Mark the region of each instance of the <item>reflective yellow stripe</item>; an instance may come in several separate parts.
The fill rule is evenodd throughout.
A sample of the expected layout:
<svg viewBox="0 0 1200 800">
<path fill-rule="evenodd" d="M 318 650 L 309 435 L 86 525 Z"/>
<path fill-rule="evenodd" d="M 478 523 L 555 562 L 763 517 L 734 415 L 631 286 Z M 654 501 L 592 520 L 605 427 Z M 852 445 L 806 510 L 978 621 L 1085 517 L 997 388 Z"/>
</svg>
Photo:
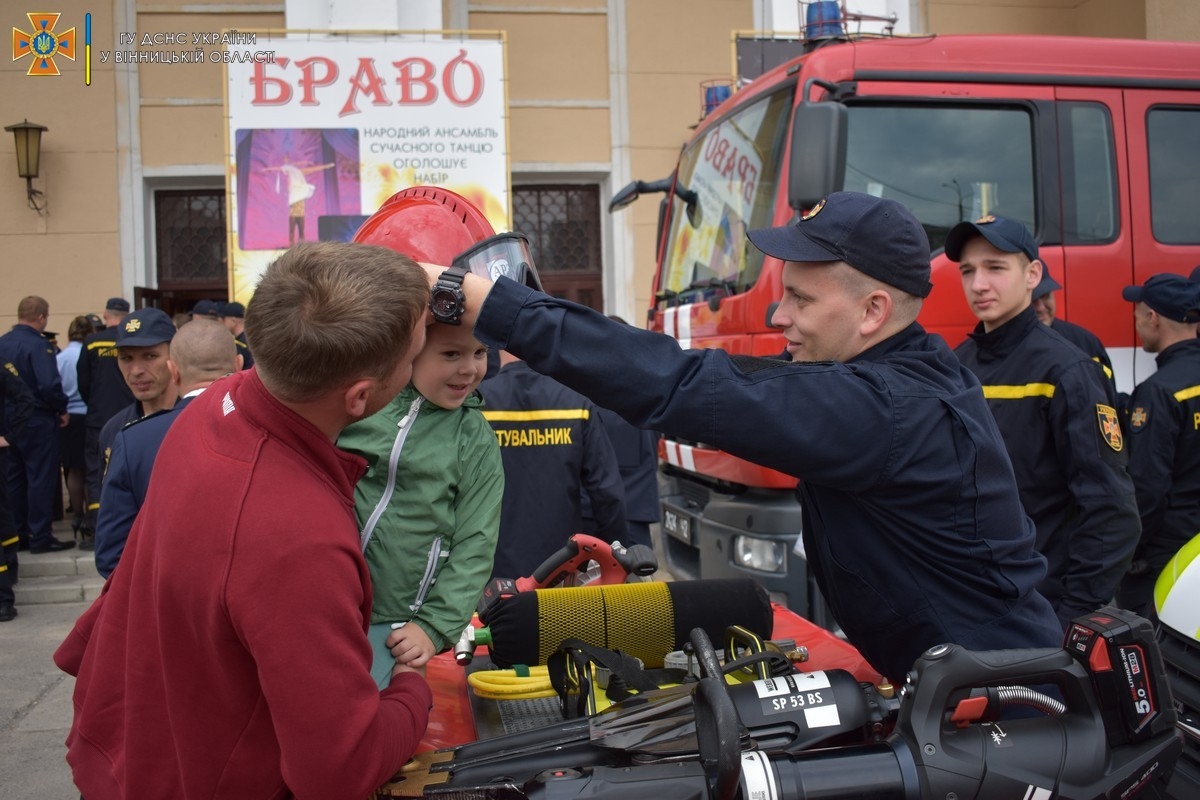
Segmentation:
<svg viewBox="0 0 1200 800">
<path fill-rule="evenodd" d="M 1093 357 L 1092 360 L 1099 364 L 1107 377 L 1111 380 L 1113 377 L 1113 373 L 1111 369 L 1106 365 L 1097 357 Z"/>
<path fill-rule="evenodd" d="M 483 415 L 488 421 L 515 422 L 554 420 L 589 419 L 589 409 L 544 409 L 546 410 L 522 411 L 484 411 Z"/>
<path fill-rule="evenodd" d="M 986 399 L 1019 399 L 1031 397 L 1053 397 L 1055 392 L 1054 384 L 1038 383 L 1032 383 L 1023 385 L 986 385 L 982 387 Z"/>
<path fill-rule="evenodd" d="M 90 511 L 98 510 L 100 506 L 100 502 L 93 502 L 88 504 L 87 510 Z"/>
<path fill-rule="evenodd" d="M 5 563 L 0 562 L 0 573 L 7 572 L 8 570 L 7 564 Z"/>
<path fill-rule="evenodd" d="M 116 346 L 115 340 L 113 341 L 97 341 L 93 342 L 88 345 L 88 351 L 103 348 L 111 348 Z"/>
<path fill-rule="evenodd" d="M 0 547 L 6 547 L 18 543 L 19 537 L 15 535 L 10 538 L 0 541 Z"/>
<path fill-rule="evenodd" d="M 1193 386 L 1180 390 L 1173 395 L 1175 399 L 1180 402 L 1200 396 L 1200 386 Z"/>
</svg>

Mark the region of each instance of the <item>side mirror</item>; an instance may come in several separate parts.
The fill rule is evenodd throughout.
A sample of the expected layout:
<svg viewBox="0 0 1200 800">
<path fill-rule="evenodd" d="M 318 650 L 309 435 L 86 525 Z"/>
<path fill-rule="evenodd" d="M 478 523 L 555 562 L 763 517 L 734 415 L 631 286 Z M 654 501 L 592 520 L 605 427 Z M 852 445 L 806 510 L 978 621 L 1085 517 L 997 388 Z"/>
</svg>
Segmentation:
<svg viewBox="0 0 1200 800">
<path fill-rule="evenodd" d="M 791 207 L 797 210 L 808 208 L 829 194 L 840 189 L 844 183 L 846 154 L 847 122 L 848 112 L 843 104 L 835 102 L 804 102 L 796 108 L 793 119 L 790 153 L 790 164 L 788 184 L 788 200 Z"/>
</svg>

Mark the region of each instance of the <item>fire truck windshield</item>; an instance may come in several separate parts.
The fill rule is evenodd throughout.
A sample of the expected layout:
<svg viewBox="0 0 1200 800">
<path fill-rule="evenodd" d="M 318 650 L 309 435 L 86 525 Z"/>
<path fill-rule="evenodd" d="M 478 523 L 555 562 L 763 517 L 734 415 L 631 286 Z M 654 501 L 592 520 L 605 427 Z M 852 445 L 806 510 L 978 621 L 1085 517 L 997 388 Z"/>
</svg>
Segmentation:
<svg viewBox="0 0 1200 800">
<path fill-rule="evenodd" d="M 933 249 L 942 247 L 947 233 L 957 222 L 994 214 L 1016 219 L 1035 229 L 1033 121 L 1028 109 L 967 106 L 893 105 L 862 104 L 850 107 L 844 189 L 895 199 L 908 207 L 923 224 Z"/>
</svg>

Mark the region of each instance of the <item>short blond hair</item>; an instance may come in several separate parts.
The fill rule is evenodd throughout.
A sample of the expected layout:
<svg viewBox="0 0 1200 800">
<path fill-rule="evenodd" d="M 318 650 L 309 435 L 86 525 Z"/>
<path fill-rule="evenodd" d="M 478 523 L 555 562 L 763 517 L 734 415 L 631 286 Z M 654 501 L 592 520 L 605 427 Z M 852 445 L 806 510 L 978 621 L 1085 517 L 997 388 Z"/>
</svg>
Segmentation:
<svg viewBox="0 0 1200 800">
<path fill-rule="evenodd" d="M 424 271 L 410 258 L 383 247 L 353 243 L 300 243 L 279 256 L 265 271 L 245 312 L 245 333 L 261 378 L 269 390 L 287 402 L 305 402 L 362 378 L 382 378 L 394 370 L 400 357 L 410 349 L 412 331 L 428 306 L 430 293 Z"/>
</svg>

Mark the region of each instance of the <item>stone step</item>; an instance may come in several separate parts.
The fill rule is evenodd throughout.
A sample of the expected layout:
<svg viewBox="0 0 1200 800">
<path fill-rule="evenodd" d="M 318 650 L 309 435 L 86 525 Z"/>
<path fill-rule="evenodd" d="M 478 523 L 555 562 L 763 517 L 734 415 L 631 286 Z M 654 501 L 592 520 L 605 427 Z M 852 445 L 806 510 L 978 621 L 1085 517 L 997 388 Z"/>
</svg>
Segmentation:
<svg viewBox="0 0 1200 800">
<path fill-rule="evenodd" d="M 52 553 L 34 554 L 27 551 L 18 553 L 19 565 L 19 581 L 14 589 L 16 606 L 61 603 L 91 602 L 98 594 L 105 583 L 95 568 L 94 553 L 74 549 Z M 56 524 L 55 534 L 60 540 L 71 541 L 72 535 L 69 526 L 64 532 Z"/>
<path fill-rule="evenodd" d="M 23 563 L 22 571 L 18 585 L 14 589 L 16 606 L 64 603 L 90 602 L 98 596 L 104 584 L 104 580 L 98 576 L 60 575 L 33 577 L 25 577 Z"/>
</svg>

